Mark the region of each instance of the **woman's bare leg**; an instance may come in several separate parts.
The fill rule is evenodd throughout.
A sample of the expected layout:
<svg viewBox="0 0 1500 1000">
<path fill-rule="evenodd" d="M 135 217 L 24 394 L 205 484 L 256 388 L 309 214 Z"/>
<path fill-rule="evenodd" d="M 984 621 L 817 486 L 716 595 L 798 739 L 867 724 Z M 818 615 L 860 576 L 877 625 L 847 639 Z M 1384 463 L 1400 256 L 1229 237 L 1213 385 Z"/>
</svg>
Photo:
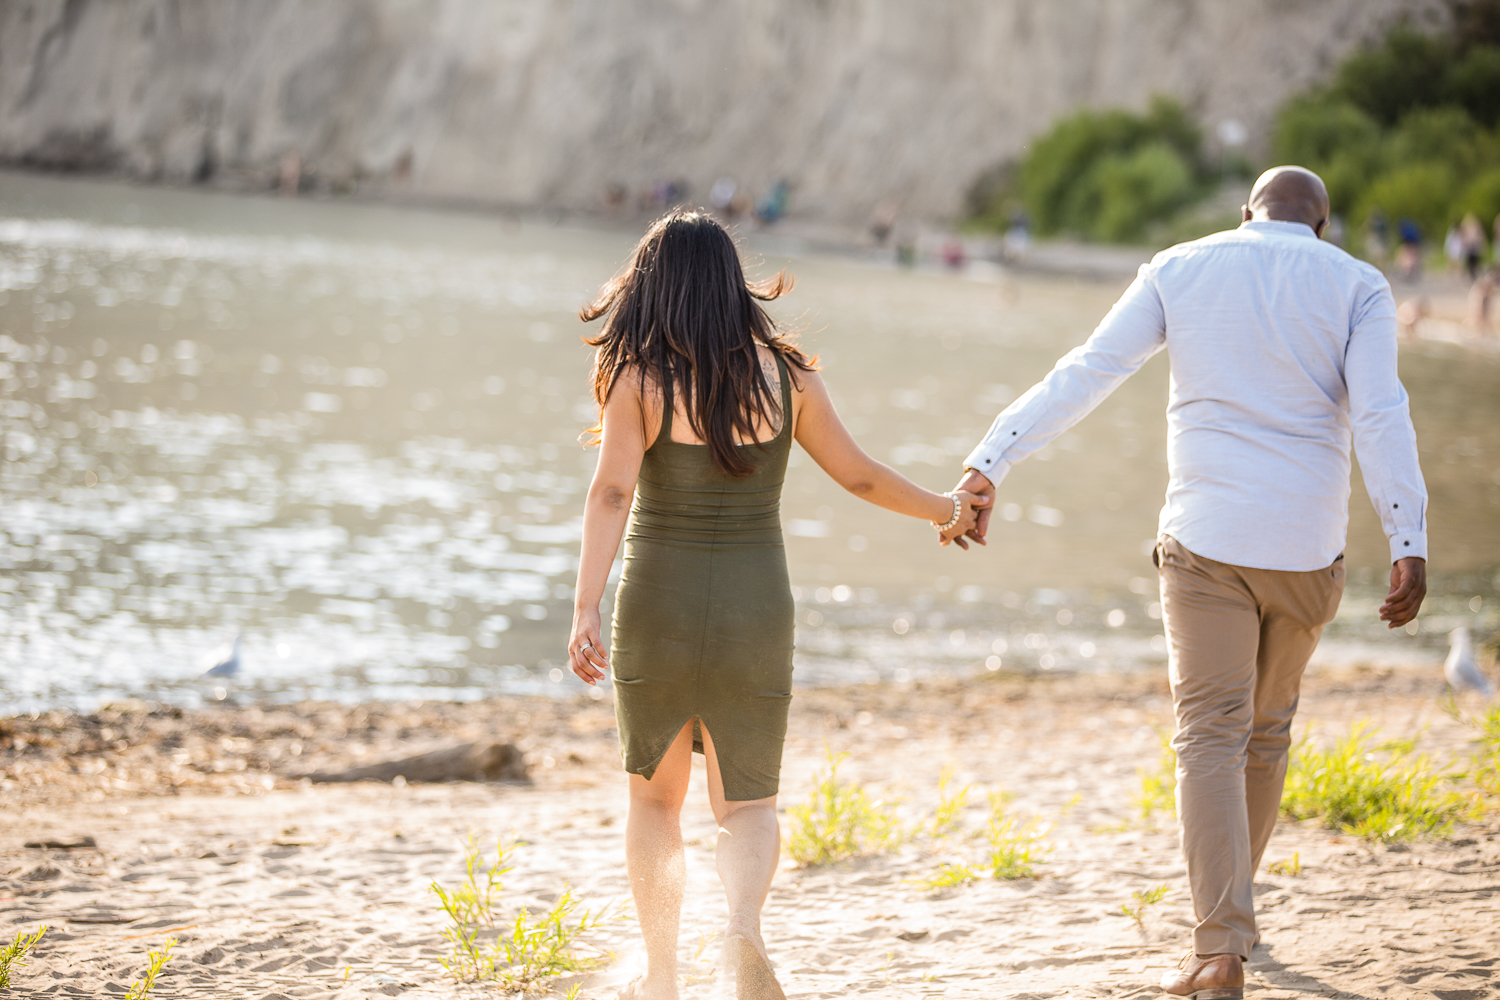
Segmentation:
<svg viewBox="0 0 1500 1000">
<path fill-rule="evenodd" d="M 691 771 L 692 725 L 690 721 L 678 734 L 649 781 L 639 775 L 629 774 L 630 801 L 626 830 L 626 854 L 628 875 L 647 955 L 647 974 L 629 986 L 620 996 L 651 1000 L 677 1000 L 677 946 L 685 877 L 685 865 L 679 815 L 687 790 Z"/>
<path fill-rule="evenodd" d="M 757 968 L 747 969 L 743 962 L 737 971 L 739 997 L 780 998 L 782 993 L 765 961 L 766 951 L 761 933 L 760 916 L 779 861 L 780 840 L 775 797 L 743 801 L 726 801 L 716 755 L 710 734 L 705 726 L 702 731 L 708 776 L 710 803 L 719 827 L 716 848 L 716 867 L 725 891 L 730 915 L 725 933 L 726 954 L 732 962 L 745 941 L 752 947 L 760 961 L 744 958 Z"/>
</svg>

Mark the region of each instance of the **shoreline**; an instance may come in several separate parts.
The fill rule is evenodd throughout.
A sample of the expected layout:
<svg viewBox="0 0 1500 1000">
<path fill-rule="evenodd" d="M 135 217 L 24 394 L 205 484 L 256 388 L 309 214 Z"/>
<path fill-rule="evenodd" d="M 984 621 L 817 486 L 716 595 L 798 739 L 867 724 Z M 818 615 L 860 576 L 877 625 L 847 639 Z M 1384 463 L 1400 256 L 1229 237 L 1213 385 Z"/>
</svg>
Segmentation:
<svg viewBox="0 0 1500 1000">
<path fill-rule="evenodd" d="M 235 183 L 175 183 L 168 180 L 148 180 L 125 173 L 94 173 L 35 169 L 19 163 L 0 163 L 0 173 L 41 181 L 127 187 L 143 191 L 263 199 L 282 205 L 301 203 L 321 207 L 341 205 L 488 218 L 507 225 L 524 224 L 571 227 L 634 237 L 655 218 L 674 207 L 708 208 L 691 200 L 649 212 L 551 207 L 502 203 L 462 197 L 414 196 L 396 191 L 361 192 L 313 191 L 287 198 L 274 189 Z M 912 244 L 924 260 L 916 269 L 990 282 L 1016 276 L 1068 279 L 1105 284 L 1127 281 L 1158 252 L 1170 245 L 1085 242 L 1066 236 L 1031 239 L 1024 253 L 1008 251 L 1003 234 L 967 229 L 964 220 L 923 219 L 908 221 Z M 897 266 L 895 242 L 873 240 L 866 224 L 836 222 L 794 214 L 763 224 L 748 216 L 724 221 L 756 253 L 795 256 L 818 255 Z M 1423 268 L 1414 280 L 1400 277 L 1389 261 L 1381 267 L 1398 302 L 1427 300 L 1413 324 L 1402 320 L 1411 340 L 1449 343 L 1471 347 L 1500 341 L 1500 333 L 1476 333 L 1465 319 L 1469 282 L 1451 267 L 1442 270 Z M 962 244 L 964 264 L 956 269 L 942 263 L 943 245 L 955 240 Z"/>
<path fill-rule="evenodd" d="M 532 782 L 554 769 L 613 765 L 615 730 L 613 701 L 600 689 L 577 685 L 577 691 L 554 694 L 506 694 L 462 702 L 439 699 L 212 703 L 196 709 L 141 699 L 122 700 L 88 713 L 59 708 L 0 718 L 0 802 L 52 804 L 140 795 L 178 795 L 201 789 L 250 794 L 307 787 L 306 775 L 412 756 L 458 743 L 482 741 L 513 744 L 525 755 Z M 1127 706 L 1157 716 L 1156 724 L 1171 727 L 1170 693 L 1164 668 L 1091 673 L 1079 671 L 977 672 L 966 676 L 932 675 L 909 681 L 794 687 L 792 725 L 841 731 L 916 714 L 922 725 L 896 726 L 892 738 L 904 739 L 914 731 L 930 735 L 958 726 L 963 733 L 975 733 L 974 724 L 947 717 L 949 709 L 1003 715 L 1012 704 L 1046 706 L 1048 712 L 1083 706 Z M 1359 709 L 1384 716 L 1390 703 L 1423 720 L 1447 719 L 1439 705 L 1446 689 L 1438 663 L 1423 671 L 1367 663 L 1309 668 L 1303 680 L 1304 697 L 1342 717 Z M 1299 714 L 1298 731 L 1307 723 L 1306 711 Z M 1420 725 L 1401 737 L 1420 737 Z M 1454 723 L 1450 738 L 1466 732 Z"/>
<path fill-rule="evenodd" d="M 1165 675 L 1166 653 L 1160 636 L 1135 629 L 1046 629 L 1046 622 L 1022 621 L 1009 628 L 985 627 L 961 618 L 895 635 L 887 624 L 835 617 L 841 611 L 857 616 L 863 609 L 823 608 L 830 615 L 823 626 L 800 626 L 794 681 L 795 693 L 869 687 L 992 681 L 1037 681 L 1092 678 L 1105 685 L 1132 678 Z M 531 665 L 473 665 L 451 674 L 446 685 L 432 682 L 339 684 L 333 677 L 316 686 L 293 674 L 258 674 L 253 668 L 234 681 L 206 679 L 194 672 L 175 680 L 160 680 L 142 688 L 112 691 L 103 685 L 62 697 L 10 697 L 14 719 L 56 712 L 88 717 L 120 704 L 146 704 L 188 712 L 210 709 L 287 710 L 314 703 L 352 709 L 361 706 L 419 703 L 467 705 L 516 698 L 537 698 L 550 703 L 611 704 L 606 687 L 587 688 L 552 660 Z M 1349 626 L 1341 618 L 1322 639 L 1309 666 L 1309 674 L 1368 669 L 1391 675 L 1438 677 L 1452 627 L 1467 623 L 1479 644 L 1500 642 L 1486 624 L 1493 615 L 1468 618 L 1434 609 L 1416 638 L 1403 634 L 1388 641 L 1382 631 Z M 247 655 L 274 663 L 266 643 L 252 636 L 246 642 Z M 806 612 L 799 604 L 799 622 Z"/>
<path fill-rule="evenodd" d="M 1133 632 L 1067 630 L 1052 633 L 973 629 L 931 629 L 932 636 L 892 637 L 881 627 L 841 627 L 813 629 L 799 644 L 793 691 L 798 695 L 847 689 L 998 682 L 1037 683 L 1089 679 L 1106 686 L 1142 678 L 1165 677 L 1166 653 L 1150 640 L 1162 638 Z M 0 726 L 57 713 L 79 720 L 131 706 L 178 713 L 206 711 L 300 711 L 316 705 L 347 711 L 376 706 L 470 705 L 532 699 L 554 705 L 613 705 L 607 686 L 583 687 L 569 671 L 544 661 L 534 666 L 469 667 L 464 679 L 448 685 L 418 682 L 316 687 L 291 677 L 242 677 L 236 682 L 189 676 L 134 692 L 97 689 L 66 699 L 37 700 L 0 719 Z M 1385 676 L 1437 676 L 1447 647 L 1447 625 L 1442 626 L 1440 640 L 1388 645 L 1368 636 L 1323 637 L 1308 668 L 1310 674 L 1346 671 L 1375 671 Z M 1474 634 L 1481 645 L 1488 633 L 1481 628 Z M 953 634 L 965 634 L 960 647 L 953 644 Z M 549 677 L 549 670 L 561 670 L 560 678 Z"/>
</svg>

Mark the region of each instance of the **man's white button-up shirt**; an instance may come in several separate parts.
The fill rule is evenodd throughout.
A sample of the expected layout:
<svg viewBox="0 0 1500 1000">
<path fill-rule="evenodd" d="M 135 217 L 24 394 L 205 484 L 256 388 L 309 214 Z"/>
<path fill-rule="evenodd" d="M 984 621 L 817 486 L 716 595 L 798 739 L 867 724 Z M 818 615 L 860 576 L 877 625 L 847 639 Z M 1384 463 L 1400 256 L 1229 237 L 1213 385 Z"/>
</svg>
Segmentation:
<svg viewBox="0 0 1500 1000">
<path fill-rule="evenodd" d="M 1085 343 L 1062 358 L 1051 372 L 1000 414 L 966 463 L 998 484 L 1012 465 L 1040 449 L 1082 418 L 1164 346 L 1170 355 L 1171 379 L 1167 409 L 1169 480 L 1159 528 L 1199 555 L 1234 565 L 1302 572 L 1329 566 L 1342 550 L 1347 531 L 1351 435 L 1368 491 L 1391 545 L 1392 559 L 1426 556 L 1426 496 L 1406 394 L 1397 376 L 1397 319 L 1390 287 L 1381 272 L 1320 239 L 1303 223 L 1251 220 L 1234 229 L 1168 249 L 1149 262 Z"/>
</svg>

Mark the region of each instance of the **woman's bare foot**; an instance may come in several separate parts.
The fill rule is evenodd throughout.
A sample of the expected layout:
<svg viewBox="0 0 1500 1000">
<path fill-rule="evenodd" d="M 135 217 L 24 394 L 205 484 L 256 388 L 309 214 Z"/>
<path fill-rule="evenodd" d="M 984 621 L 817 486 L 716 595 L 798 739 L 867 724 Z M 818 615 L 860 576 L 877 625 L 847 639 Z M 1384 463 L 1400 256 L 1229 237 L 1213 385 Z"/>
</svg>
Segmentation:
<svg viewBox="0 0 1500 1000">
<path fill-rule="evenodd" d="M 773 972 L 758 933 L 753 936 L 732 927 L 725 935 L 725 964 L 735 977 L 737 1000 L 785 1000 L 785 995 Z"/>
<path fill-rule="evenodd" d="M 676 982 L 666 983 L 650 983 L 647 976 L 641 976 L 627 984 L 617 995 L 617 1000 L 677 1000 L 679 994 Z"/>
</svg>

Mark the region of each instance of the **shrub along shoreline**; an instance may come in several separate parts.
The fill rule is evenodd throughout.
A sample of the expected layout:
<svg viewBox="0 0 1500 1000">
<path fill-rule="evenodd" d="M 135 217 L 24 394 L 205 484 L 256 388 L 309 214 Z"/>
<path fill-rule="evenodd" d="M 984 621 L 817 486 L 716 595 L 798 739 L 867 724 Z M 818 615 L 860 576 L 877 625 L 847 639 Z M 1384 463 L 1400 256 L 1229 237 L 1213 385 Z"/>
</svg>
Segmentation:
<svg viewBox="0 0 1500 1000">
<path fill-rule="evenodd" d="M 1402 24 L 1380 41 L 1348 55 L 1326 82 L 1291 97 L 1278 114 L 1272 138 L 1272 161 L 1305 165 L 1328 183 L 1332 208 L 1351 251 L 1381 261 L 1414 226 L 1426 247 L 1440 246 L 1447 229 L 1472 213 L 1489 233 L 1500 218 L 1500 0 L 1482 0 L 1459 6 L 1449 31 L 1427 34 Z M 1225 214 L 1204 213 L 1202 204 L 1231 176 L 1247 181 L 1255 172 L 1251 163 L 1227 152 L 1215 159 L 1205 153 L 1201 128 L 1177 101 L 1157 95 L 1143 114 L 1124 109 L 1081 110 L 1061 119 L 1029 145 L 1021 161 L 999 165 L 975 181 L 968 198 L 969 227 L 1004 232 L 1018 225 L 1039 236 L 1063 235 L 1100 242 L 1165 244 L 1204 235 L 1235 223 Z"/>
</svg>

